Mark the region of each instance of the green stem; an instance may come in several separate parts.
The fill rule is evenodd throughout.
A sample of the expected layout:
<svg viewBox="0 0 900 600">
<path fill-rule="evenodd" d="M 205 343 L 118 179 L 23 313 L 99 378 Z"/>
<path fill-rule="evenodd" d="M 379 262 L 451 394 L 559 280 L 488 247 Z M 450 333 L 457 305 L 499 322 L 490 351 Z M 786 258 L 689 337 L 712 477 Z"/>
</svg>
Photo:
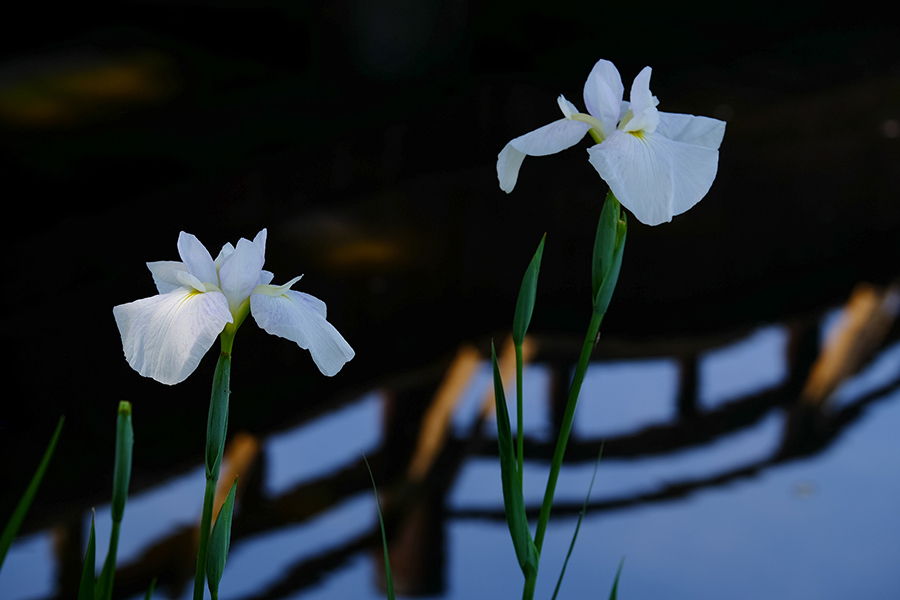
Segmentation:
<svg viewBox="0 0 900 600">
<path fill-rule="evenodd" d="M 517 454 L 518 474 L 520 486 L 523 486 L 524 450 L 523 425 L 523 357 L 522 344 L 515 344 L 516 366 L 517 407 Z"/>
<path fill-rule="evenodd" d="M 195 574 L 194 600 L 203 600 L 204 592 L 204 586 L 206 578 L 206 567 L 213 506 L 217 483 L 217 479 L 207 479 L 202 513 L 198 553 L 196 573 Z"/>
<path fill-rule="evenodd" d="M 206 483 L 198 549 L 197 567 L 195 575 L 194 600 L 203 600 L 203 589 L 206 578 L 207 557 L 214 500 L 227 431 L 231 360 L 230 351 L 233 340 L 233 332 L 225 331 L 222 336 L 222 348 L 214 374 L 208 419 L 206 449 Z"/>
<path fill-rule="evenodd" d="M 569 436 L 579 394 L 604 314 L 595 311 L 592 315 L 568 398 L 559 436 L 552 460 L 551 467 L 534 540 L 536 548 L 540 552 L 549 518 L 557 482 Z"/>
<path fill-rule="evenodd" d="M 534 571 L 531 576 L 526 576 L 525 584 L 523 590 L 523 600 L 532 600 L 534 594 L 536 582 L 537 575 L 537 571 Z"/>
</svg>

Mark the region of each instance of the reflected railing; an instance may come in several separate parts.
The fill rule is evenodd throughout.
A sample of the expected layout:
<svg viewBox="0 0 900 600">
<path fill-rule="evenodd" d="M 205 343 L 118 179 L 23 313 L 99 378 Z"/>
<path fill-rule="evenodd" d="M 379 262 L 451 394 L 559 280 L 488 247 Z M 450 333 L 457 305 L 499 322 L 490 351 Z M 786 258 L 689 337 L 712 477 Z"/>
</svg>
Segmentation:
<svg viewBox="0 0 900 600">
<path fill-rule="evenodd" d="M 585 382 L 553 512 L 554 516 L 581 512 L 588 478 L 602 446 L 607 486 L 587 507 L 594 513 L 669 501 L 755 475 L 776 465 L 819 453 L 830 446 L 872 406 L 900 387 L 900 329 L 896 325 L 899 289 L 860 284 L 844 307 L 775 324 L 716 335 L 634 342 L 604 339 L 598 344 Z M 237 474 L 239 481 L 229 563 L 222 586 L 230 598 L 283 599 L 316 585 L 330 572 L 366 553 L 380 570 L 380 537 L 364 452 L 379 478 L 379 491 L 389 532 L 392 568 L 398 593 L 409 595 L 440 594 L 444 588 L 444 531 L 448 520 L 503 520 L 487 343 L 463 345 L 445 369 L 429 371 L 437 376 L 410 378 L 417 390 L 432 390 L 412 445 L 393 433 L 411 426 L 396 405 L 410 396 L 399 382 L 383 387 L 292 429 L 261 439 L 246 433 L 234 434 L 226 450 L 219 502 Z M 141 595 L 152 577 L 159 577 L 159 590 L 173 598 L 187 597 L 192 579 L 198 532 L 196 528 L 203 466 L 132 497 L 127 508 L 116 581 L 116 597 Z M 525 500 L 529 516 L 537 517 L 547 471 L 581 340 L 537 335 L 527 340 L 525 351 Z M 77 586 L 88 518 L 54 528 L 57 587 L 51 598 L 66 598 Z M 511 342 L 501 350 L 500 363 L 509 398 L 513 398 L 514 360 Z M 394 437 L 409 446 L 398 450 Z"/>
</svg>

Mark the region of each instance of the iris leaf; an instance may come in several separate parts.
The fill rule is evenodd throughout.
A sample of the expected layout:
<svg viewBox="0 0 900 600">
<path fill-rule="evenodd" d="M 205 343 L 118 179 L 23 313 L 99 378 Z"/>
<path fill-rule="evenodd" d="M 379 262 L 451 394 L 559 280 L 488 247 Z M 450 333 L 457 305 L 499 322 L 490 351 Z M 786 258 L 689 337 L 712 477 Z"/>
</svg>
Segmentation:
<svg viewBox="0 0 900 600">
<path fill-rule="evenodd" d="M 0 566 L 1 568 L 8 551 L 29 509 L 51 459 L 64 422 L 64 417 L 60 417 L 57 427 L 29 484 L 0 536 Z"/>
<path fill-rule="evenodd" d="M 523 492 L 517 472 L 516 459 L 514 452 L 506 400 L 499 371 L 495 349 L 492 343 L 492 357 L 499 450 L 501 469 L 501 477 L 506 517 L 519 564 L 526 578 L 534 577 L 538 568 L 539 556 L 531 536 L 524 507 Z"/>
<path fill-rule="evenodd" d="M 386 534 L 376 484 L 369 464 L 365 456 L 363 457 L 369 473 L 375 495 L 376 505 L 381 531 L 383 546 L 385 565 L 385 574 L 387 594 L 388 600 L 395 600 L 393 581 L 389 558 L 388 546 L 386 538 Z"/>
</svg>

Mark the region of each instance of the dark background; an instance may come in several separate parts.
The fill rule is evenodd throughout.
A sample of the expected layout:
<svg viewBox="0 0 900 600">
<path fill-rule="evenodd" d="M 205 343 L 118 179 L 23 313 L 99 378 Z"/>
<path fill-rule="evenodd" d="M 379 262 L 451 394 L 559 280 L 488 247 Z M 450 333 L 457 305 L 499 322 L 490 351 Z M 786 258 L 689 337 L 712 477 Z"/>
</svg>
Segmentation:
<svg viewBox="0 0 900 600">
<path fill-rule="evenodd" d="M 559 118 L 555 98 L 561 93 L 581 107 L 581 88 L 594 62 L 603 57 L 616 63 L 627 89 L 642 66 L 653 66 L 652 89 L 663 111 L 713 116 L 728 121 L 716 182 L 703 202 L 671 223 L 650 229 L 631 218 L 622 274 L 603 335 L 639 339 L 725 330 L 781 319 L 841 302 L 858 280 L 886 283 L 897 275 L 900 252 L 900 25 L 874 15 L 862 23 L 852 8 L 822 9 L 819 3 L 685 4 L 381 1 L 317 2 L 133 2 L 20 8 L 0 25 L 0 178 L 4 183 L 2 354 L 3 398 L 0 414 L 0 516 L 11 512 L 61 413 L 67 417 L 63 438 L 25 529 L 109 497 L 116 403 L 133 402 L 136 440 L 134 491 L 162 471 L 200 462 L 214 352 L 186 382 L 170 388 L 139 376 L 125 363 L 111 307 L 156 293 L 145 261 L 176 260 L 178 231 L 194 233 L 215 255 L 221 245 L 269 228 L 267 264 L 279 284 L 304 272 L 299 288 L 326 301 L 330 320 L 358 352 L 335 379 L 321 376 L 304 350 L 261 332 L 249 318 L 236 339 L 230 429 L 265 432 L 305 417 L 322 405 L 448 357 L 462 340 L 506 335 L 521 275 L 543 232 L 548 234 L 533 330 L 579 336 L 589 320 L 589 249 L 606 187 L 586 161 L 587 142 L 556 156 L 526 159 L 515 192 L 505 195 L 496 184 L 495 156 L 509 139 Z"/>
</svg>

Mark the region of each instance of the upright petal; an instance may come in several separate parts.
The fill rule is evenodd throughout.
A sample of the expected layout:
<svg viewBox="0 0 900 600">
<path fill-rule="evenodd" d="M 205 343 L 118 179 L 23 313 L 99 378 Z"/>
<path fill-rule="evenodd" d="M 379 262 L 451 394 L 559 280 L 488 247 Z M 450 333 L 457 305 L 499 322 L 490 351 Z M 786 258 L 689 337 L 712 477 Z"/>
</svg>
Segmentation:
<svg viewBox="0 0 900 600">
<path fill-rule="evenodd" d="M 497 171 L 501 189 L 508 193 L 512 191 L 516 183 L 519 169 L 526 155 L 533 156 L 542 156 L 556 153 L 574 145 L 584 137 L 590 127 L 587 123 L 565 119 L 561 119 L 514 139 L 507 144 L 498 156 Z"/>
<path fill-rule="evenodd" d="M 224 263 L 224 262 L 234 251 L 234 246 L 229 242 L 224 244 L 222 248 L 216 258 L 214 262 L 215 267 L 218 271 Z"/>
<path fill-rule="evenodd" d="M 339 333 L 324 317 L 324 303 L 310 295 L 290 290 L 278 294 L 279 289 L 272 286 L 260 286 L 257 292 L 251 295 L 251 313 L 259 326 L 269 333 L 295 342 L 302 348 L 310 350 L 313 360 L 321 372 L 327 376 L 334 376 L 354 355 L 354 351 Z"/>
<path fill-rule="evenodd" d="M 609 61 L 600 59 L 594 66 L 586 81 L 583 94 L 586 107 L 589 113 L 602 123 L 604 137 L 609 136 L 616 128 L 620 115 L 620 108 L 624 93 L 624 87 L 619 73 L 615 66 Z"/>
<path fill-rule="evenodd" d="M 218 281 L 215 264 L 207 249 L 203 245 L 194 235 L 181 232 L 178 241 L 178 249 L 180 257 L 187 267 L 189 272 L 205 283 L 212 283 L 218 285 Z"/>
<path fill-rule="evenodd" d="M 660 119 L 656 132 L 671 140 L 702 146 L 717 150 L 723 139 L 726 126 L 725 122 L 711 118 L 686 114 L 659 112 Z"/>
<path fill-rule="evenodd" d="M 221 292 L 198 293 L 184 286 L 168 293 L 117 306 L 113 310 L 122 340 L 125 355 L 129 364 L 142 375 L 170 385 L 181 382 L 193 372 L 226 324 L 233 321 L 225 297 Z"/>
<path fill-rule="evenodd" d="M 636 134 L 617 131 L 602 143 L 588 149 L 590 161 L 621 203 L 633 213 L 638 220 L 651 226 L 670 221 L 672 217 L 689 209 L 706 195 L 717 172 L 718 151 L 706 147 L 670 140 L 655 132 Z"/>
<path fill-rule="evenodd" d="M 219 270 L 219 276 L 221 283 L 221 288 L 225 295 L 232 313 L 236 313 L 238 308 L 250 295 L 260 280 L 264 257 L 258 245 L 242 237 L 238 243 L 234 251 L 222 264 Z"/>
<path fill-rule="evenodd" d="M 185 272 L 189 270 L 184 263 L 176 261 L 159 261 L 146 263 L 152 275 L 154 281 L 160 294 L 165 294 L 183 285 L 176 274 L 179 271 Z"/>
<path fill-rule="evenodd" d="M 649 84 L 652 71 L 650 67 L 645 67 L 633 81 L 630 98 L 630 106 L 633 116 L 622 129 L 627 132 L 635 131 L 654 132 L 659 122 L 659 116 L 657 108 L 658 100 L 650 93 Z"/>
</svg>

